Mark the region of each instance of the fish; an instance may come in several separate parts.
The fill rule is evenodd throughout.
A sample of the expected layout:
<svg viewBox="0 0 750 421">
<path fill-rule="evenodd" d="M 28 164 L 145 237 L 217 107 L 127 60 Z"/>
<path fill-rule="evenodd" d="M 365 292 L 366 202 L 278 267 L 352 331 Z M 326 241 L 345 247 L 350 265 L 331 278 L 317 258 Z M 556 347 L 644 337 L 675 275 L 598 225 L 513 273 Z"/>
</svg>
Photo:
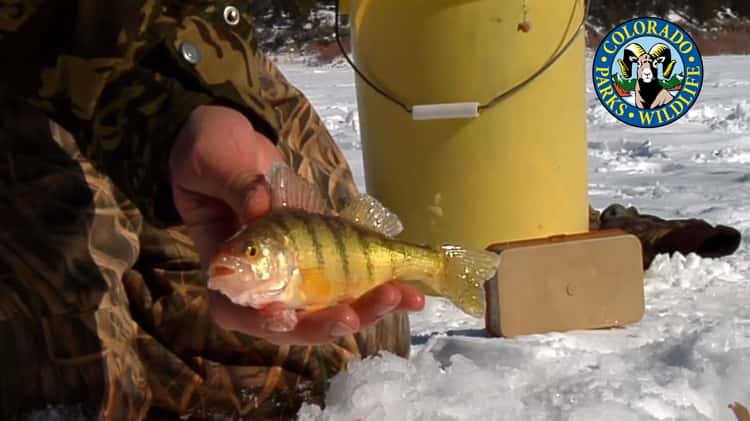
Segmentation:
<svg viewBox="0 0 750 421">
<path fill-rule="evenodd" d="M 397 239 L 404 227 L 398 216 L 369 194 L 362 193 L 355 197 L 338 213 L 331 209 L 316 187 L 283 164 L 272 166 L 268 179 L 271 195 L 271 210 L 267 215 L 246 225 L 222 244 L 208 265 L 208 288 L 222 294 L 235 304 L 260 310 L 273 309 L 270 316 L 277 331 L 291 331 L 297 323 L 297 311 L 312 311 L 355 300 L 374 288 L 394 280 L 413 285 L 427 295 L 445 297 L 466 313 L 475 317 L 483 317 L 485 309 L 484 282 L 496 275 L 500 256 L 492 251 L 468 249 L 458 245 L 446 244 L 438 247 L 416 244 Z"/>
</svg>

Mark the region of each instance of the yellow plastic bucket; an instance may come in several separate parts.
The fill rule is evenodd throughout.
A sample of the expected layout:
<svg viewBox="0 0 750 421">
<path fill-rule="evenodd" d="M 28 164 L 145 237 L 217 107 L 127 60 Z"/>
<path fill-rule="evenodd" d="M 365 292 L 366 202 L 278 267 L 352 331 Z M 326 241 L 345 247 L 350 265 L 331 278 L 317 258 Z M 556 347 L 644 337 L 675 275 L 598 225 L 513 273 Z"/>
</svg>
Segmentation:
<svg viewBox="0 0 750 421">
<path fill-rule="evenodd" d="M 433 245 L 453 243 L 482 248 L 490 243 L 588 231 L 587 168 L 584 35 L 579 31 L 585 12 L 584 0 L 509 1 L 487 0 L 352 0 L 344 7 L 350 18 L 354 63 L 380 93 L 358 76 L 356 85 L 367 190 L 400 216 L 405 227 L 402 239 Z M 497 95 L 515 88 L 513 92 L 480 110 L 477 117 L 428 120 L 414 120 L 413 106 L 447 103 L 490 103 Z M 384 94 L 407 106 L 406 110 L 387 98 Z M 530 24 L 525 32 L 518 25 L 526 20 Z M 468 105 L 462 104 L 458 113 L 465 113 Z"/>
</svg>

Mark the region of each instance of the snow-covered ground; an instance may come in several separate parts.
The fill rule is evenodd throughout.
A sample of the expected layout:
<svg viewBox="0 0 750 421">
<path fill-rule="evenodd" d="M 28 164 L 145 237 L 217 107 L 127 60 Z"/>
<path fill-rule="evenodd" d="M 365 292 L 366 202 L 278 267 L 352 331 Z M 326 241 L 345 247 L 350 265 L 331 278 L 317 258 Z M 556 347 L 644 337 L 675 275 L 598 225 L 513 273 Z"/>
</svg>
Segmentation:
<svg viewBox="0 0 750 421">
<path fill-rule="evenodd" d="M 727 406 L 735 400 L 750 405 L 750 269 L 750 250 L 746 239 L 736 254 L 716 261 L 692 256 L 657 257 L 645 278 L 647 311 L 642 322 L 621 329 L 536 335 L 509 340 L 488 337 L 482 321 L 468 317 L 443 299 L 429 299 L 425 311 L 412 316 L 414 350 L 409 361 L 390 355 L 353 362 L 349 371 L 333 379 L 325 410 L 309 405 L 301 408 L 299 420 L 562 420 L 567 421 L 736 420 Z M 642 130 L 620 124 L 602 108 L 587 84 L 591 202 L 599 209 L 613 202 L 636 205 L 641 211 L 667 217 L 697 217 L 738 228 L 746 237 L 750 232 L 750 56 L 705 58 L 706 81 L 699 100 L 687 117 L 665 128 Z M 284 64 L 284 73 L 310 97 L 349 159 L 361 188 L 365 187 L 352 71 L 342 66 L 310 68 L 299 64 Z M 27 420 L 86 420 L 78 406 L 35 412 Z"/>
<path fill-rule="evenodd" d="M 443 299 L 430 299 L 424 312 L 412 316 L 414 349 L 409 361 L 389 355 L 353 362 L 349 371 L 334 378 L 325 410 L 308 405 L 299 412 L 301 420 L 735 420 L 727 405 L 733 402 L 750 402 L 750 250 L 746 240 L 733 256 L 715 260 L 693 256 L 658 256 L 645 278 L 647 309 L 642 322 L 621 329 L 548 334 L 512 339 L 489 338 L 482 320 L 469 318 Z M 625 126 L 611 117 L 597 101 L 591 86 L 587 84 L 591 202 L 598 209 L 615 202 L 637 206 L 641 211 L 671 218 L 696 217 L 735 227 L 747 236 L 750 226 L 750 56 L 705 57 L 705 83 L 700 98 L 688 116 L 665 128 L 645 130 Z M 343 66 L 311 68 L 297 65 L 284 65 L 285 74 L 309 96 L 345 152 L 363 189 L 364 181 L 352 71 Z"/>
</svg>

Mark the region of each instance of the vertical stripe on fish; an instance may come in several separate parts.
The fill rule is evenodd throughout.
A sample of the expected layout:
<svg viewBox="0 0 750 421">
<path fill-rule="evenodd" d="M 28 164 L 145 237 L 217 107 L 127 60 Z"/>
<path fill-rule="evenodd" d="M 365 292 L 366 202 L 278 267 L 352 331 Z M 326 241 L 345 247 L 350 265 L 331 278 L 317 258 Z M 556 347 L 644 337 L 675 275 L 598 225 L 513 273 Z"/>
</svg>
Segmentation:
<svg viewBox="0 0 750 421">
<path fill-rule="evenodd" d="M 359 230 L 351 229 L 361 252 L 361 258 L 364 262 L 365 273 L 366 277 L 363 276 L 360 282 L 365 282 L 371 285 L 375 283 L 375 269 L 371 254 L 370 240 L 367 235 Z"/>
<path fill-rule="evenodd" d="M 280 215 L 284 225 L 288 228 L 294 244 L 296 244 L 298 251 L 296 255 L 297 261 L 297 266 L 301 269 L 310 268 L 319 266 L 319 262 L 323 258 L 317 254 L 315 243 L 307 225 L 302 218 L 298 217 L 293 212 L 285 212 Z"/>
<path fill-rule="evenodd" d="M 322 248 L 321 252 L 323 256 L 323 264 L 321 268 L 327 280 L 333 284 L 338 286 L 339 290 L 348 291 L 348 277 L 345 268 L 348 265 L 345 246 L 340 244 L 340 240 L 325 217 L 320 217 L 309 220 L 310 225 L 314 231 Z"/>
<path fill-rule="evenodd" d="M 320 240 L 318 233 L 315 228 L 313 221 L 309 218 L 297 218 L 301 221 L 304 228 L 312 243 L 314 253 L 316 258 L 318 268 L 324 268 L 325 264 L 325 259 L 323 251 L 323 246 Z"/>
<path fill-rule="evenodd" d="M 325 218 L 324 221 L 333 235 L 337 251 L 341 258 L 342 268 L 346 279 L 351 281 L 352 275 L 349 259 L 350 255 L 348 248 L 346 239 L 347 231 L 347 227 L 337 219 L 331 218 Z"/>
<path fill-rule="evenodd" d="M 371 234 L 365 234 L 365 240 L 368 244 L 368 257 L 372 263 L 374 283 L 378 284 L 390 281 L 394 279 L 394 266 L 398 264 L 399 254 L 393 247 L 380 236 Z"/>
<path fill-rule="evenodd" d="M 284 238 L 288 240 L 295 254 L 299 254 L 298 253 L 300 249 L 297 243 L 296 237 L 293 233 L 287 222 L 287 217 L 283 214 L 279 214 L 275 215 L 272 215 L 271 219 L 272 223 L 275 228 Z"/>
</svg>

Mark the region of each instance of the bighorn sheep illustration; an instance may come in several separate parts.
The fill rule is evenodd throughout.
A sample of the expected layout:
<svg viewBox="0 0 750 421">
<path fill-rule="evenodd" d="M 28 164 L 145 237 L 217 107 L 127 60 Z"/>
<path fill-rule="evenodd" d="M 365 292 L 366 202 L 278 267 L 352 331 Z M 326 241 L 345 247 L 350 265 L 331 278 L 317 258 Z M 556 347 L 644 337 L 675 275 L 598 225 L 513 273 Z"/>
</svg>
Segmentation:
<svg viewBox="0 0 750 421">
<path fill-rule="evenodd" d="M 661 63 L 664 77 L 668 79 L 671 75 L 676 61 L 671 59 L 671 53 L 669 47 L 662 43 L 654 44 L 648 53 L 639 43 L 631 43 L 625 47 L 623 59 L 619 60 L 618 63 L 625 78 L 630 78 L 633 63 L 637 63 L 637 79 L 635 90 L 635 104 L 637 108 L 646 109 L 652 109 L 669 103 L 674 97 L 659 84 L 657 65 Z"/>
</svg>

